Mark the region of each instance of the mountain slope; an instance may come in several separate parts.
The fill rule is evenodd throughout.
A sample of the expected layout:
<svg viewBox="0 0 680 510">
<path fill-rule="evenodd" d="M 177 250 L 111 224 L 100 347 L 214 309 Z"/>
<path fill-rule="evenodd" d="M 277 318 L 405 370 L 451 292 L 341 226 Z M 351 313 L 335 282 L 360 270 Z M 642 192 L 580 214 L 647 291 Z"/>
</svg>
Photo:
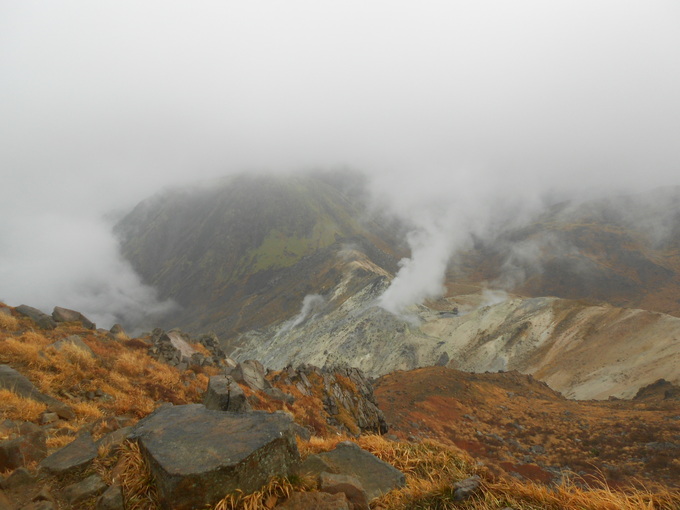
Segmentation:
<svg viewBox="0 0 680 510">
<path fill-rule="evenodd" d="M 674 383 L 680 382 L 680 319 L 655 312 L 606 306 L 590 306 L 581 302 L 551 298 L 512 298 L 490 305 L 485 305 L 482 295 L 457 296 L 428 306 L 414 307 L 409 317 L 397 317 L 378 307 L 375 302 L 389 282 L 383 275 L 376 274 L 363 288 L 337 306 L 319 310 L 304 321 L 291 321 L 242 336 L 242 348 L 233 355 L 240 359 L 255 357 L 276 370 L 287 364 L 309 363 L 324 366 L 344 361 L 375 377 L 394 371 L 440 364 L 471 372 L 516 370 L 533 375 L 568 397 L 582 399 L 616 397 L 631 398 L 639 388 L 663 377 Z M 454 309 L 470 311 L 457 314 Z"/>
<path fill-rule="evenodd" d="M 573 201 L 557 204 L 540 213 L 533 221 L 519 228 L 506 230 L 493 239 L 480 239 L 474 249 L 461 255 L 459 262 L 448 274 L 449 284 L 464 282 L 475 283 L 487 281 L 514 293 L 532 297 L 551 296 L 653 310 L 680 316 L 680 197 L 680 188 L 676 187 L 637 194 L 580 202 Z"/>
<path fill-rule="evenodd" d="M 334 262 L 341 250 L 357 245 L 379 264 L 392 270 L 396 268 L 395 247 L 398 243 L 388 229 L 368 217 L 363 203 L 360 178 L 353 174 L 332 174 L 311 173 L 292 176 L 241 176 L 219 182 L 207 187 L 172 191 L 142 203 L 118 224 L 117 231 L 122 241 L 123 252 L 146 282 L 158 289 L 161 299 L 173 298 L 181 307 L 170 316 L 161 319 L 161 325 L 179 326 L 190 331 L 213 330 L 225 340 L 233 339 L 237 332 L 268 324 L 295 315 L 306 293 L 322 291 L 338 282 Z"/>
<path fill-rule="evenodd" d="M 381 377 L 375 384 L 378 402 L 392 428 L 392 432 L 401 438 L 434 439 L 458 446 L 477 459 L 522 479 L 526 478 L 541 482 L 556 481 L 575 472 L 589 480 L 604 478 L 612 485 L 659 481 L 678 488 L 680 469 L 677 454 L 680 450 L 680 424 L 677 419 L 680 402 L 664 394 L 679 390 L 667 383 L 657 383 L 641 392 L 648 398 L 636 398 L 632 400 L 578 401 L 566 399 L 532 377 L 514 372 L 471 374 L 441 367 L 428 367 L 406 372 L 397 372 Z M 663 387 L 666 392 L 654 392 L 655 387 Z"/>
</svg>

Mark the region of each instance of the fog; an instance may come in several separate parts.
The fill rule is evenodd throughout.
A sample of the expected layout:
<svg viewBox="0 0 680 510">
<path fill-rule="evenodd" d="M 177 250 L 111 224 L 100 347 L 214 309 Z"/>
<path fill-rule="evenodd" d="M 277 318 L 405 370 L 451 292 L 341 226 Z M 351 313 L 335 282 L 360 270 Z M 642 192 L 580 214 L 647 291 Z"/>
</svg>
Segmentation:
<svg viewBox="0 0 680 510">
<path fill-rule="evenodd" d="M 477 236 L 522 219 L 547 199 L 637 190 L 678 184 L 680 153 L 680 6 L 675 2 L 523 2 L 332 2 L 284 2 L 13 2 L 0 3 L 0 166 L 2 189 L 0 235 L 0 298 L 11 305 L 26 303 L 50 311 L 54 305 L 73 307 L 106 323 L 134 311 L 145 313 L 166 308 L 121 259 L 110 233 L 111 223 L 141 199 L 166 187 L 248 170 L 285 171 L 346 165 L 369 173 L 377 200 L 414 224 L 408 240 L 414 252 L 382 304 L 395 311 L 441 291 L 441 272 L 451 256 Z"/>
</svg>

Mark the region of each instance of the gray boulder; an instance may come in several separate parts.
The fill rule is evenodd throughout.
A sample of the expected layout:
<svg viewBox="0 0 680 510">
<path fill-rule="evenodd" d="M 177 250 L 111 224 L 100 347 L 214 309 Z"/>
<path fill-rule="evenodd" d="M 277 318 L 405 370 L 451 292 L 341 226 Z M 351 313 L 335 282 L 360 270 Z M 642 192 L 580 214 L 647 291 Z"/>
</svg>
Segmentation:
<svg viewBox="0 0 680 510">
<path fill-rule="evenodd" d="M 252 409 L 241 387 L 229 376 L 218 375 L 210 377 L 208 387 L 204 398 L 203 405 L 208 409 L 213 410 L 239 412 L 247 412 L 252 410 Z"/>
<path fill-rule="evenodd" d="M 353 476 L 358 479 L 366 492 L 370 501 L 395 488 L 405 486 L 405 475 L 389 464 L 382 461 L 353 442 L 346 441 L 338 444 L 334 450 L 318 454 L 320 458 L 333 468 L 334 472 Z"/>
<path fill-rule="evenodd" d="M 463 501 L 468 499 L 480 489 L 481 478 L 477 475 L 473 476 L 463 480 L 454 484 L 454 501 Z"/>
<path fill-rule="evenodd" d="M 210 410 L 199 404 L 170 406 L 158 410 L 139 422 L 129 437 L 138 441 L 141 450 L 148 459 L 157 485 L 162 507 L 170 509 L 191 509 L 214 503 L 236 488 L 246 492 L 257 490 L 273 476 L 285 476 L 300 460 L 294 435 L 291 430 L 292 419 L 284 413 L 269 413 L 258 411 L 247 413 L 236 413 Z"/>
<path fill-rule="evenodd" d="M 76 335 L 70 335 L 49 345 L 59 351 L 62 351 L 66 345 L 74 346 L 90 355 L 91 357 L 95 356 L 93 352 L 89 346 L 84 342 L 80 336 Z"/>
<path fill-rule="evenodd" d="M 52 313 L 52 318 L 57 322 L 81 322 L 82 326 L 87 329 L 94 330 L 96 329 L 96 325 L 92 322 L 80 312 L 56 306 Z"/>
<path fill-rule="evenodd" d="M 111 327 L 109 331 L 114 338 L 126 339 L 129 337 L 128 336 L 124 328 L 121 324 L 117 323 Z"/>
<path fill-rule="evenodd" d="M 84 469 L 90 465 L 97 456 L 97 447 L 93 441 L 89 432 L 85 432 L 79 436 L 71 443 L 55 452 L 43 460 L 39 465 L 40 470 L 50 474 L 60 475 Z"/>
<path fill-rule="evenodd" d="M 64 495 L 66 499 L 72 507 L 78 504 L 82 503 L 88 499 L 98 496 L 103 493 L 107 489 L 107 485 L 98 474 L 93 474 L 78 482 L 66 487 L 64 491 Z"/>
<path fill-rule="evenodd" d="M 370 510 L 367 494 L 359 480 L 353 476 L 323 472 L 319 477 L 319 490 L 331 494 L 344 493 L 350 503 L 351 503 L 353 510 Z"/>
<path fill-rule="evenodd" d="M 262 364 L 256 360 L 247 360 L 240 363 L 233 369 L 229 375 L 236 381 L 244 384 L 256 391 L 262 391 L 271 387 L 271 384 L 265 379 L 265 370 Z"/>
<path fill-rule="evenodd" d="M 21 305 L 17 307 L 16 306 L 15 311 L 33 320 L 40 328 L 50 330 L 55 329 L 57 325 L 53 318 L 41 311 L 35 308 L 31 307 L 27 305 Z"/>
<path fill-rule="evenodd" d="M 154 329 L 152 336 L 153 345 L 149 351 L 149 355 L 155 359 L 164 362 L 173 366 L 184 364 L 188 367 L 191 363 L 192 355 L 198 353 L 190 344 L 190 338 L 179 330 L 173 330 L 166 332 L 160 329 Z"/>
<path fill-rule="evenodd" d="M 27 398 L 46 404 L 49 411 L 57 413 L 59 417 L 69 420 L 75 417 L 74 411 L 67 405 L 54 398 L 42 393 L 23 375 L 8 365 L 0 365 L 0 388 L 8 389 L 18 395 Z"/>
<path fill-rule="evenodd" d="M 13 470 L 25 466 L 30 463 L 35 461 L 39 461 L 45 458 L 47 454 L 46 435 L 42 428 L 30 422 L 23 422 L 17 426 L 15 437 L 0 442 L 0 471 Z"/>
</svg>

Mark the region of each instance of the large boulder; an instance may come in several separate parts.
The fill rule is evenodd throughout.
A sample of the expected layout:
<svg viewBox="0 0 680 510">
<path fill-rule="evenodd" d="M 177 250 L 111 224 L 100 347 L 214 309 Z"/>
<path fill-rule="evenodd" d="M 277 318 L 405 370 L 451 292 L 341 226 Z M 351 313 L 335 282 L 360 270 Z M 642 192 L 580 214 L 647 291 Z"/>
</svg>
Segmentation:
<svg viewBox="0 0 680 510">
<path fill-rule="evenodd" d="M 269 413 L 258 411 L 247 413 L 236 413 L 210 410 L 199 404 L 163 407 L 137 423 L 129 438 L 138 440 L 141 450 L 148 459 L 156 483 L 163 508 L 174 509 L 198 508 L 217 502 L 226 494 L 237 489 L 247 492 L 257 490 L 273 476 L 285 476 L 300 461 L 290 416 L 283 413 Z"/>
<path fill-rule="evenodd" d="M 206 408 L 212 410 L 239 412 L 244 412 L 251 411 L 252 409 L 241 387 L 230 376 L 218 375 L 210 377 L 208 386 L 203 403 Z"/>
<path fill-rule="evenodd" d="M 95 330 L 97 326 L 80 312 L 56 306 L 52 313 L 52 318 L 57 322 L 81 322 L 82 326 L 86 329 Z"/>
<path fill-rule="evenodd" d="M 247 360 L 238 364 L 229 374 L 235 381 L 242 383 L 254 390 L 258 391 L 262 391 L 271 387 L 271 385 L 265 377 L 265 370 L 262 364 L 256 360 Z"/>
<path fill-rule="evenodd" d="M 75 415 L 74 411 L 67 405 L 54 398 L 42 393 L 23 375 L 8 365 L 0 365 L 0 388 L 7 389 L 22 397 L 28 398 L 46 404 L 49 410 L 56 413 L 63 419 L 73 419 Z"/>
<path fill-rule="evenodd" d="M 21 305 L 17 307 L 16 306 L 15 311 L 33 320 L 40 328 L 50 330 L 56 328 L 57 324 L 52 317 L 37 309 L 26 305 Z"/>
<path fill-rule="evenodd" d="M 84 342 L 80 336 L 76 335 L 72 335 L 61 339 L 49 345 L 59 351 L 61 351 L 67 346 L 75 347 L 86 353 L 91 357 L 95 356 L 91 348 Z"/>
</svg>

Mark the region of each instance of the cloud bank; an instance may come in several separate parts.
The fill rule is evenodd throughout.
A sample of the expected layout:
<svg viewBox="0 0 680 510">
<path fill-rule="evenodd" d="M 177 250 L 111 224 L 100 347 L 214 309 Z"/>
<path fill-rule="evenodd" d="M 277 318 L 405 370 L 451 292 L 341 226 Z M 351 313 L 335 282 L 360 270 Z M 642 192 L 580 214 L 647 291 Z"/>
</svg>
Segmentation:
<svg viewBox="0 0 680 510">
<path fill-rule="evenodd" d="M 0 167 L 3 196 L 0 202 L 0 296 L 11 304 L 78 307 L 150 310 L 161 306 L 119 260 L 104 214 L 127 211 L 138 201 L 164 187 L 251 169 L 284 170 L 345 165 L 370 172 L 377 192 L 396 214 L 411 221 L 413 256 L 402 264 L 400 278 L 385 299 L 394 310 L 407 304 L 403 289 L 413 289 L 412 301 L 439 293 L 438 274 L 450 255 L 471 241 L 549 198 L 677 184 L 680 161 L 680 33 L 677 29 L 680 7 L 676 2 L 568 1 L 391 2 L 387 3 L 303 1 L 257 3 L 153 1 L 106 3 L 75 0 L 49 4 L 29 0 L 0 6 Z"/>
</svg>

